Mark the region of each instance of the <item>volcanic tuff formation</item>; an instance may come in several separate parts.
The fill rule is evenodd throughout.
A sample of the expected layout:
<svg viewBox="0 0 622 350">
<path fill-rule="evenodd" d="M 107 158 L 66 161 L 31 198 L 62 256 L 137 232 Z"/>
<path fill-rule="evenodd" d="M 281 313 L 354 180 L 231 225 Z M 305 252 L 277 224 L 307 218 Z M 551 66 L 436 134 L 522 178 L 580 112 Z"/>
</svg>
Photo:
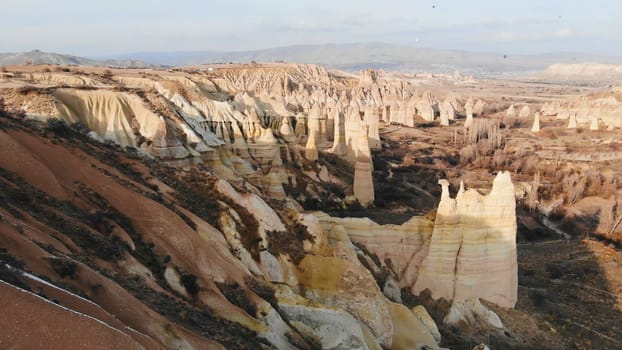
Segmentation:
<svg viewBox="0 0 622 350">
<path fill-rule="evenodd" d="M 608 130 L 622 128 L 622 120 L 618 117 L 622 112 L 622 91 L 618 88 L 609 91 L 582 96 L 559 102 L 552 102 L 543 105 L 540 111 L 544 116 L 554 116 L 559 119 L 569 119 L 568 128 L 574 128 L 578 127 L 587 128 L 591 130 L 598 130 L 601 123 Z"/>
<path fill-rule="evenodd" d="M 46 283 L 29 278 L 30 273 L 48 277 L 47 294 L 81 315 L 73 315 L 13 286 L 1 284 L 0 292 L 47 319 L 80 324 L 85 314 L 119 331 L 119 348 L 233 348 L 241 346 L 260 348 L 257 338 L 275 348 L 388 349 L 438 348 L 441 334 L 422 307 L 411 310 L 400 304 L 400 288 L 408 287 L 415 295 L 428 288 L 434 297 L 454 301 L 454 313 L 480 312 L 478 298 L 511 308 L 516 301 L 516 269 L 514 193 L 509 173 L 499 173 L 487 197 L 463 188 L 453 200 L 445 185 L 436 218 L 415 216 L 401 226 L 380 226 L 368 219 L 334 218 L 324 214 L 305 214 L 300 203 L 338 196 L 322 186 L 335 186 L 346 189 L 335 202 L 345 207 L 352 195 L 363 208 L 375 205 L 372 150 L 383 148 L 379 130 L 390 123 L 413 127 L 416 120 L 435 121 L 447 126 L 461 109 L 455 97 L 445 97 L 443 104 L 430 91 L 420 92 L 404 81 L 385 79 L 380 73 L 368 70 L 357 80 L 311 65 L 267 65 L 223 66 L 208 72 L 119 72 L 90 75 L 43 72 L 29 76 L 32 85 L 0 89 L 6 110 L 23 111 L 26 118 L 46 122 L 42 132 L 34 133 L 30 124 L 12 120 L 0 132 L 0 200 L 0 241 L 25 264 L 11 267 L 11 271 L 30 288 Z M 379 285 L 374 273 L 387 267 L 372 260 L 391 261 L 392 275 Z M 467 119 L 483 110 L 483 102 L 466 102 Z M 328 171 L 326 163 L 337 164 L 337 171 L 352 172 L 342 178 Z M 11 321 L 24 325 L 23 315 L 11 313 Z M 41 328 L 33 327 L 32 333 L 44 338 Z M 27 189 L 19 197 L 13 189 Z M 361 255 L 360 243 L 370 252 Z M 78 297 L 83 294 L 97 305 Z"/>
<path fill-rule="evenodd" d="M 402 225 L 379 225 L 368 219 L 330 217 L 324 214 L 318 214 L 324 228 L 333 232 L 344 230 L 352 241 L 363 245 L 383 261 L 391 261 L 391 267 L 399 279 L 400 287 L 409 287 L 416 295 L 428 288 L 434 297 L 458 302 L 477 299 L 484 299 L 505 307 L 513 307 L 517 300 L 516 223 L 514 188 L 508 172 L 498 173 L 489 195 L 483 196 L 474 190 L 465 190 L 463 186 L 453 200 L 449 195 L 448 183 L 445 179 L 440 181 L 443 190 L 441 200 L 435 219 L 423 216 L 412 218 Z"/>
</svg>

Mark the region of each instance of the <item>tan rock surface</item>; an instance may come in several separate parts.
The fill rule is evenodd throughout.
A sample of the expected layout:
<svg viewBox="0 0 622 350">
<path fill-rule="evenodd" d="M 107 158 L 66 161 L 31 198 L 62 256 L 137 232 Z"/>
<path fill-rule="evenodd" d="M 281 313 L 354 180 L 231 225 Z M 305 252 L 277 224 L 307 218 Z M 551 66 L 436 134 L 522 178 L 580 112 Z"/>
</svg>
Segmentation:
<svg viewBox="0 0 622 350">
<path fill-rule="evenodd" d="M 516 221 L 514 189 L 509 172 L 500 172 L 494 180 L 491 193 L 484 197 L 474 190 L 460 191 L 454 200 L 449 197 L 448 183 L 441 181 L 443 190 L 429 247 L 428 254 L 421 265 L 418 279 L 412 290 L 417 293 L 429 288 L 434 299 L 443 297 L 448 300 L 460 301 L 478 298 L 485 299 L 504 307 L 513 307 L 517 299 Z"/>
<path fill-rule="evenodd" d="M 391 303 L 390 305 L 391 315 L 395 327 L 393 336 L 393 340 L 391 348 L 395 350 L 419 349 L 423 348 L 430 349 L 439 349 L 436 341 L 428 329 L 408 308 L 401 304 Z"/>
<path fill-rule="evenodd" d="M 539 112 L 536 112 L 534 116 L 534 121 L 531 130 L 533 132 L 539 132 L 540 130 L 540 116 Z"/>
<path fill-rule="evenodd" d="M 371 159 L 371 154 L 369 146 L 366 125 L 363 125 L 363 129 L 360 134 L 356 143 L 356 157 L 353 188 L 354 195 L 363 207 L 367 207 L 373 204 L 375 198 L 372 171 L 373 173 L 373 167 Z"/>
</svg>

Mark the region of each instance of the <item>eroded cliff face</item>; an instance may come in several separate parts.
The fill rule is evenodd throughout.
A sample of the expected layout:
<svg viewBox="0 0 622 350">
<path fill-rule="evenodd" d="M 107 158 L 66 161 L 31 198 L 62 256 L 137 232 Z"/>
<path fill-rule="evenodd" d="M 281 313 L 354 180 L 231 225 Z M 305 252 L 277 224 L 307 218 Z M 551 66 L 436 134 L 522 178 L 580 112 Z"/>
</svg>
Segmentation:
<svg viewBox="0 0 622 350">
<path fill-rule="evenodd" d="M 509 173 L 501 172 L 495 177 L 490 193 L 484 196 L 473 190 L 460 189 L 455 199 L 449 197 L 448 182 L 442 182 L 443 191 L 436 217 L 427 256 L 422 263 L 417 281 L 413 287 L 415 294 L 429 288 L 434 298 L 444 298 L 448 300 L 461 301 L 478 298 L 488 300 L 504 307 L 514 307 L 517 299 L 517 290 L 516 223 L 515 191 Z"/>
<path fill-rule="evenodd" d="M 602 93 L 596 93 L 585 96 L 577 97 L 559 102 L 553 102 L 544 104 L 540 111 L 544 116 L 554 116 L 559 119 L 565 119 L 569 120 L 568 128 L 582 128 L 592 130 L 592 131 L 602 129 L 612 130 L 622 128 L 622 122 L 619 116 L 622 111 L 622 91 L 619 89 L 613 89 Z"/>
<path fill-rule="evenodd" d="M 253 64 L 234 67 L 223 66 L 210 72 L 194 73 L 156 71 L 144 73 L 117 71 L 98 74 L 37 73 L 28 75 L 30 82 L 37 85 L 7 90 L 5 102 L 12 110 L 24 110 L 27 116 L 42 120 L 57 118 L 71 124 L 80 124 L 90 130 L 90 137 L 137 149 L 142 153 L 179 166 L 189 166 L 199 163 L 206 163 L 221 177 L 233 182 L 248 181 L 264 192 L 282 199 L 286 195 L 282 185 L 297 187 L 282 163 L 299 164 L 302 158 L 315 163 L 321 153 L 343 156 L 358 172 L 346 190 L 364 207 L 373 206 L 374 198 L 372 178 L 373 164 L 366 154 L 382 148 L 379 131 L 381 126 L 393 123 L 412 127 L 416 117 L 431 121 L 441 116 L 441 124 L 448 125 L 454 118 L 458 103 L 456 97 L 448 98 L 442 105 L 430 91 L 419 92 L 412 85 L 398 79 L 387 79 L 376 71 L 364 71 L 359 80 L 312 65 L 282 64 Z M 316 200 L 319 195 L 305 189 Z M 361 135 L 366 135 L 368 142 L 363 141 Z"/>
<path fill-rule="evenodd" d="M 376 268 L 386 267 L 398 280 L 400 287 L 410 289 L 416 295 L 427 289 L 435 300 L 441 298 L 458 303 L 470 300 L 483 299 L 504 307 L 514 307 L 517 300 L 517 290 L 516 221 L 515 192 L 509 173 L 501 172 L 495 177 L 490 193 L 484 196 L 473 190 L 466 190 L 462 187 L 455 198 L 450 198 L 448 181 L 441 180 L 442 196 L 435 217 L 414 217 L 402 225 L 379 225 L 368 219 L 348 218 L 335 218 L 322 214 L 318 214 L 323 227 L 334 235 L 343 229 L 354 243 L 360 244 L 377 257 L 382 264 Z"/>
<path fill-rule="evenodd" d="M 403 225 L 380 226 L 367 219 L 341 219 L 304 213 L 301 202 L 332 200 L 331 204 L 345 208 L 351 198 L 366 208 L 374 205 L 373 160 L 371 149 L 381 149 L 379 128 L 392 122 L 412 126 L 416 116 L 432 121 L 440 114 L 447 125 L 455 115 L 454 100 L 447 99 L 442 107 L 430 92 L 420 93 L 401 81 L 387 81 L 375 72 L 365 72 L 361 83 L 310 65 L 251 65 L 238 69 L 223 69 L 205 75 L 162 72 L 146 74 L 124 73 L 103 77 L 32 76 L 46 88 L 10 89 L 3 97 L 10 110 L 25 109 L 27 117 L 49 122 L 34 126 L 17 119 L 6 119 L 10 128 L 0 130 L 1 201 L 0 240 L 24 265 L 10 271 L 28 288 L 35 286 L 23 272 L 27 270 L 49 279 L 56 288 L 88 297 L 101 308 L 101 312 L 67 302 L 63 305 L 118 328 L 130 345 L 132 339 L 146 348 L 260 348 L 263 343 L 279 349 L 390 349 L 437 348 L 441 336 L 424 309 L 410 310 L 400 304 L 400 288 L 409 288 L 415 293 L 428 288 L 435 297 L 459 302 L 483 299 L 511 307 L 516 300 L 516 254 L 509 243 L 516 228 L 509 175 L 500 173 L 487 197 L 470 190 L 451 200 L 445 187 L 436 217 L 414 217 Z M 377 273 L 389 269 L 392 279 L 379 282 Z M 46 316 L 70 319 L 53 309 Z M 27 295 L 23 301 L 33 306 L 39 302 Z M 494 285 L 493 280 L 505 279 L 507 286 Z M 14 188 L 27 189 L 24 196 L 17 195 Z M 327 159 L 336 166 L 329 173 Z"/>
</svg>

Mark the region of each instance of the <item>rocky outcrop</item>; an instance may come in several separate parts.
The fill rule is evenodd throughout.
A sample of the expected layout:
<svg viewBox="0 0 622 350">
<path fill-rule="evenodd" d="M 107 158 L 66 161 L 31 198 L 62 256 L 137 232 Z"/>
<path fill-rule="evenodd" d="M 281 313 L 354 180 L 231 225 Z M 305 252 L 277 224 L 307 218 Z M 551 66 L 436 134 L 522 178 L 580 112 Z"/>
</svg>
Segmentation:
<svg viewBox="0 0 622 350">
<path fill-rule="evenodd" d="M 567 119 L 571 118 L 568 125 L 569 128 L 574 128 L 578 125 L 583 125 L 588 126 L 593 130 L 597 130 L 597 124 L 607 129 L 622 128 L 622 119 L 618 118 L 622 110 L 622 92 L 618 89 L 612 89 L 608 91 L 595 93 L 583 96 L 574 97 L 561 102 L 555 102 L 544 104 L 540 111 L 549 116 L 554 116 L 558 119 Z M 598 121 L 593 121 L 595 117 Z"/>
<path fill-rule="evenodd" d="M 411 310 L 414 315 L 427 329 L 437 343 L 441 343 L 441 334 L 436 324 L 425 308 L 425 307 L 419 305 L 412 308 Z"/>
<path fill-rule="evenodd" d="M 520 111 L 519 113 L 519 117 L 522 118 L 527 118 L 531 114 L 531 110 L 530 110 L 529 106 L 523 106 Z"/>
<path fill-rule="evenodd" d="M 191 154 L 183 146 L 181 142 L 176 138 L 170 127 L 161 116 L 158 128 L 148 149 L 149 153 L 159 158 L 166 159 L 181 159 L 186 158 Z"/>
<path fill-rule="evenodd" d="M 358 106 L 355 106 L 350 108 L 349 112 L 346 116 L 344 125 L 345 130 L 346 150 L 346 158 L 352 161 L 356 159 L 358 150 L 358 144 L 361 137 L 362 130 L 361 123 L 362 123 Z"/>
<path fill-rule="evenodd" d="M 372 69 L 366 69 L 361 71 L 360 75 L 359 84 L 361 86 L 367 86 L 374 85 L 378 83 L 378 79 L 379 77 L 378 72 Z"/>
<path fill-rule="evenodd" d="M 355 197 L 363 207 L 368 207 L 373 204 L 375 198 L 374 194 L 373 175 L 372 177 L 373 168 L 371 158 L 371 154 L 368 141 L 367 131 L 368 127 L 364 124 L 356 142 L 356 157 L 353 189 Z"/>
<path fill-rule="evenodd" d="M 417 102 L 416 106 L 418 114 L 425 120 L 428 121 L 433 121 L 435 118 L 435 114 L 433 106 L 428 100 L 421 100 Z"/>
<path fill-rule="evenodd" d="M 445 180 L 438 181 L 442 186 L 442 195 L 434 225 L 434 229 L 426 257 L 422 262 L 417 281 L 412 289 L 416 294 L 428 288 L 432 293 L 433 298 L 444 298 L 448 300 L 462 301 L 480 298 L 485 299 L 504 307 L 513 307 L 517 300 L 517 291 L 516 222 L 514 189 L 509 172 L 500 172 L 494 180 L 491 192 L 485 196 L 480 195 L 477 191 L 460 189 L 455 199 L 449 197 L 449 183 Z"/>
<path fill-rule="evenodd" d="M 305 148 L 305 158 L 310 161 L 316 161 L 318 158 L 318 146 L 321 140 L 320 110 L 319 105 L 315 104 L 312 108 L 309 114 L 307 121 L 308 135 L 308 139 Z"/>
<path fill-rule="evenodd" d="M 123 146 L 138 147 L 139 135 L 152 140 L 162 125 L 159 117 L 145 107 L 137 97 L 121 93 L 99 90 L 95 91 L 60 89 L 56 91 L 55 96 L 58 102 L 56 106 L 62 119 L 70 123 L 81 123 L 105 139 L 113 141 Z"/>
<path fill-rule="evenodd" d="M 395 327 L 392 344 L 391 348 L 395 350 L 422 349 L 439 349 L 437 342 L 426 326 L 413 312 L 403 305 L 394 303 L 390 303 L 391 314 Z"/>
<path fill-rule="evenodd" d="M 592 131 L 598 131 L 599 129 L 599 121 L 598 117 L 594 116 L 590 118 L 590 124 L 589 129 Z"/>
<path fill-rule="evenodd" d="M 175 71 L 110 78 L 132 88 L 124 92 L 51 89 L 61 119 L 86 124 L 90 139 L 111 140 L 125 146 L 139 146 L 154 156 L 168 160 L 189 158 L 179 169 L 161 168 L 153 159 L 151 177 L 133 178 L 149 172 L 137 159 L 119 156 L 122 171 L 94 158 L 90 152 L 107 157 L 118 148 L 88 144 L 89 152 L 74 148 L 78 155 L 58 151 L 68 139 L 58 144 L 40 140 L 23 147 L 9 146 L 1 162 L 32 167 L 27 171 L 18 167 L 21 176 L 44 185 L 50 195 L 89 211 L 72 218 L 85 236 L 113 244 L 115 259 L 91 261 L 112 272 L 109 278 L 91 271 L 87 279 L 81 280 L 89 266 L 79 264 L 79 278 L 63 280 L 109 309 L 129 327 L 137 327 L 161 348 L 220 348 L 201 337 L 213 336 L 233 349 L 232 338 L 281 349 L 307 348 L 311 339 L 329 349 L 388 349 L 437 348 L 441 333 L 423 307 L 410 310 L 400 305 L 402 288 L 414 289 L 420 284 L 438 296 L 437 287 L 450 289 L 456 310 L 466 314 L 460 307 L 461 299 L 478 297 L 499 302 L 508 290 L 494 289 L 482 270 L 498 279 L 501 269 L 511 275 L 507 258 L 511 253 L 495 234 L 508 238 L 505 217 L 492 209 L 492 214 L 471 213 L 468 208 L 490 209 L 488 201 L 464 191 L 454 200 L 456 208 L 452 213 L 444 195 L 436 222 L 433 215 L 413 217 L 403 225 L 378 225 L 367 219 L 321 217 L 321 223 L 310 214 L 302 214 L 301 205 L 285 195 L 282 183 L 302 192 L 300 199 L 322 197 L 329 184 L 337 184 L 349 195 L 351 190 L 362 207 L 374 205 L 373 163 L 370 149 L 380 149 L 380 120 L 414 127 L 417 115 L 431 121 L 440 115 L 443 125 L 456 118 L 457 99 L 448 97 L 442 105 L 430 92 L 419 93 L 412 84 L 400 80 L 386 81 L 370 70 L 358 81 L 311 65 L 249 64 L 236 68 L 220 66 L 214 71 L 191 74 Z M 2 207 L 0 225 L 2 247 L 8 234 L 16 240 L 38 239 L 59 249 L 44 251 L 31 240 L 29 249 L 38 249 L 27 267 L 60 280 L 43 261 L 55 253 L 59 259 L 91 251 L 78 238 L 44 232 L 31 233 L 30 222 L 25 235 L 16 233 L 14 218 Z M 352 186 L 328 172 L 335 159 L 327 154 L 327 165 L 300 162 L 301 154 L 313 163 L 334 139 L 332 151 L 355 167 Z M 180 309 L 177 317 L 192 329 L 188 331 L 162 316 L 172 305 Z M 117 247 L 107 231 L 101 233 L 98 226 L 111 230 L 127 245 Z M 446 241 L 452 235 L 461 237 L 461 248 L 451 257 L 455 241 Z M 80 220 L 100 215 L 98 225 Z M 35 150 L 44 150 L 32 157 L 22 154 Z M 499 199 L 494 210 L 508 204 Z M 221 327 L 215 336 L 208 327 Z M 428 281 L 431 273 L 440 281 Z M 124 171 L 135 166 L 129 177 Z M 46 163 L 37 168 L 30 163 Z"/>
<path fill-rule="evenodd" d="M 447 100 L 445 100 L 445 101 L 441 107 L 440 116 L 440 125 L 444 126 L 448 126 L 450 120 L 454 120 L 455 118 L 455 111 L 451 103 L 451 101 Z"/>
<path fill-rule="evenodd" d="M 506 114 L 506 116 L 509 117 L 515 117 L 516 115 L 515 106 L 513 104 L 507 109 Z"/>
<path fill-rule="evenodd" d="M 509 173 L 499 173 L 493 182 L 493 187 L 489 195 L 483 196 L 476 191 L 460 189 L 455 200 L 449 197 L 448 182 L 442 181 L 443 193 L 435 219 L 417 216 L 402 225 L 379 225 L 368 219 L 345 218 L 339 219 L 317 214 L 327 232 L 336 234 L 343 229 L 354 243 L 363 245 L 381 261 L 391 261 L 391 269 L 402 288 L 409 287 L 415 295 L 428 288 L 435 299 L 442 298 L 457 301 L 484 299 L 505 307 L 513 307 L 517 297 L 517 266 L 515 240 L 516 228 L 514 189 Z"/>
<path fill-rule="evenodd" d="M 376 150 L 381 148 L 381 143 L 379 133 L 379 129 L 380 113 L 378 108 L 374 106 L 367 106 L 365 109 L 364 119 L 368 127 L 368 142 L 370 148 Z"/>
<path fill-rule="evenodd" d="M 342 232 L 346 234 L 352 242 L 363 245 L 372 253 L 379 258 L 381 262 L 391 260 L 392 269 L 399 284 L 400 288 L 411 287 L 417 280 L 419 267 L 427 254 L 426 247 L 433 231 L 434 220 L 421 216 L 415 216 L 402 225 L 380 225 L 367 218 L 336 218 L 317 213 L 319 219 L 328 235 L 338 235 Z"/>
<path fill-rule="evenodd" d="M 569 129 L 573 129 L 577 128 L 577 121 L 576 116 L 574 113 L 569 116 L 569 120 L 568 127 Z"/>
<path fill-rule="evenodd" d="M 334 154 L 341 156 L 345 155 L 347 152 L 346 138 L 345 127 L 345 119 L 342 113 L 339 112 L 335 114 L 334 125 L 334 141 L 333 146 L 331 150 Z"/>
<path fill-rule="evenodd" d="M 540 113 L 538 112 L 536 112 L 534 116 L 534 121 L 531 130 L 533 132 L 539 132 L 540 130 Z"/>
<path fill-rule="evenodd" d="M 384 347 L 389 347 L 392 341 L 394 326 L 391 317 L 389 305 L 370 272 L 359 261 L 347 235 L 339 235 L 324 231 L 317 218 L 312 215 L 304 216 L 303 223 L 307 226 L 309 233 L 315 237 L 314 248 L 310 248 L 316 253 L 306 255 L 296 268 L 296 274 L 301 295 L 315 302 L 339 308 L 346 311 L 357 319 L 364 328 L 368 328 L 376 342 Z"/>
<path fill-rule="evenodd" d="M 478 99 L 475 103 L 473 107 L 473 114 L 478 116 L 482 116 L 484 111 L 485 103 L 480 99 Z"/>
<path fill-rule="evenodd" d="M 476 325 L 480 324 L 486 327 L 492 327 L 500 329 L 504 327 L 499 317 L 493 312 L 480 303 L 476 298 L 472 300 L 453 302 L 449 312 L 444 318 L 443 323 L 451 325 L 456 325 L 465 324 Z"/>
</svg>

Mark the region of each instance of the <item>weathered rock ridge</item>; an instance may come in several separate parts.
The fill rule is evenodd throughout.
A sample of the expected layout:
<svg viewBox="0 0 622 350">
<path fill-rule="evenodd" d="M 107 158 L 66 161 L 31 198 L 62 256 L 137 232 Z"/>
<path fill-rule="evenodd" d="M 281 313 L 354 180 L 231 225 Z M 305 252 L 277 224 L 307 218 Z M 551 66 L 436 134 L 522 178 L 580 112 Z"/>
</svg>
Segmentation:
<svg viewBox="0 0 622 350">
<path fill-rule="evenodd" d="M 494 179 L 492 189 L 488 195 L 480 195 L 477 191 L 460 189 L 455 199 L 449 197 L 448 181 L 441 180 L 443 188 L 442 197 L 435 217 L 414 217 L 402 225 L 379 225 L 368 219 L 347 218 L 341 219 L 318 214 L 324 228 L 330 232 L 345 231 L 354 243 L 362 244 L 382 261 L 391 261 L 390 268 L 402 287 L 409 287 L 416 295 L 428 288 L 435 299 L 441 298 L 458 302 L 476 299 L 484 299 L 505 307 L 513 307 L 517 301 L 516 222 L 514 188 L 508 172 L 502 172 Z"/>
</svg>

